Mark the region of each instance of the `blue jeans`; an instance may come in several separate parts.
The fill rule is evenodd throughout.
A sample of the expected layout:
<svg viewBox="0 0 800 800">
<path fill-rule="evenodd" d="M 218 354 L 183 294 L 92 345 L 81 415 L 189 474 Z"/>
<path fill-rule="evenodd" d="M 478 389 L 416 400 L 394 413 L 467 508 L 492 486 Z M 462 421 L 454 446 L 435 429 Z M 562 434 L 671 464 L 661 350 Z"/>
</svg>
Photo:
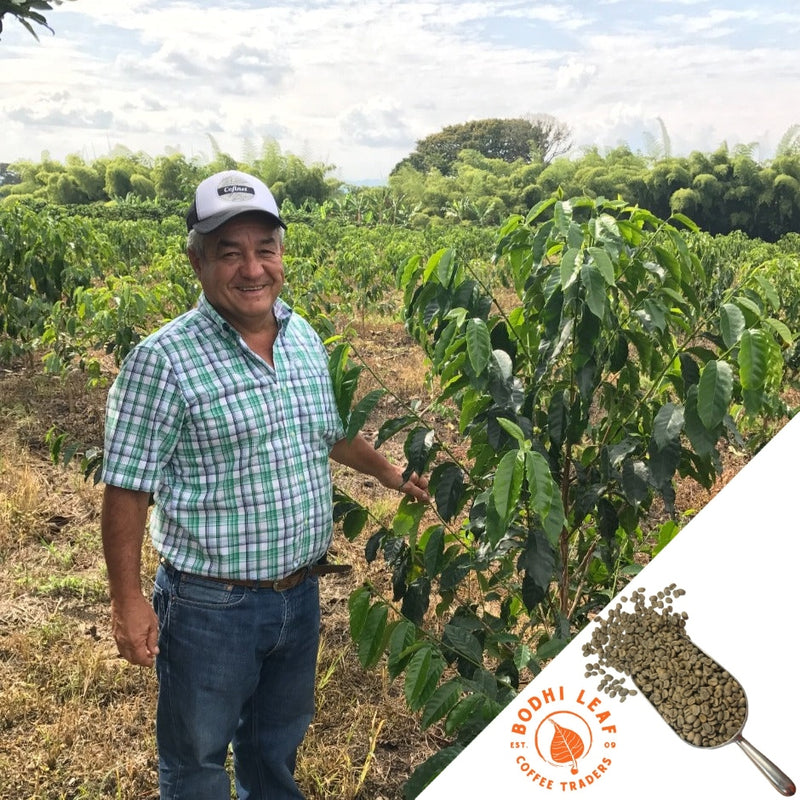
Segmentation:
<svg viewBox="0 0 800 800">
<path fill-rule="evenodd" d="M 303 797 L 293 777 L 298 748 L 313 717 L 316 663 L 319 638 L 319 604 L 318 577 L 310 576 L 293 588 L 283 592 L 234 586 L 183 573 L 162 565 L 157 573 L 152 600 L 160 622 L 159 653 L 156 662 L 159 690 L 156 724 L 161 800 L 230 800 L 230 781 L 224 767 L 230 743 L 233 747 L 236 787 L 239 800 L 296 800 Z"/>
</svg>

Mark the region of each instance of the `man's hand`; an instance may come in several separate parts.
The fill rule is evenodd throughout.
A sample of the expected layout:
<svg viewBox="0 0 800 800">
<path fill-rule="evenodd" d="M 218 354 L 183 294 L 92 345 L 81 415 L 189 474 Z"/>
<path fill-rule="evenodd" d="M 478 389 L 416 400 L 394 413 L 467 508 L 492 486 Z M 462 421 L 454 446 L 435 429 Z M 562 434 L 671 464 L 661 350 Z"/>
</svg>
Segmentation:
<svg viewBox="0 0 800 800">
<path fill-rule="evenodd" d="M 352 440 L 342 439 L 335 443 L 331 451 L 331 457 L 338 462 L 377 479 L 388 488 L 403 492 L 420 502 L 429 503 L 431 498 L 427 491 L 428 479 L 414 472 L 405 480 L 402 468 L 392 464 L 359 433 Z"/>
<path fill-rule="evenodd" d="M 158 619 L 152 607 L 142 594 L 124 603 L 111 599 L 112 630 L 120 655 L 132 664 L 151 667 L 158 652 Z"/>
<path fill-rule="evenodd" d="M 424 476 L 419 476 L 416 472 L 412 472 L 407 480 L 403 480 L 402 473 L 400 477 L 401 482 L 397 489 L 407 494 L 419 502 L 427 503 L 431 503 L 431 498 L 427 491 L 428 485 L 428 479 Z"/>
<path fill-rule="evenodd" d="M 154 610 L 140 590 L 141 552 L 149 499 L 149 493 L 107 485 L 104 492 L 101 525 L 104 555 L 108 571 L 111 600 L 111 614 L 112 630 L 120 655 L 134 665 L 152 666 L 157 653 L 158 621 Z"/>
</svg>

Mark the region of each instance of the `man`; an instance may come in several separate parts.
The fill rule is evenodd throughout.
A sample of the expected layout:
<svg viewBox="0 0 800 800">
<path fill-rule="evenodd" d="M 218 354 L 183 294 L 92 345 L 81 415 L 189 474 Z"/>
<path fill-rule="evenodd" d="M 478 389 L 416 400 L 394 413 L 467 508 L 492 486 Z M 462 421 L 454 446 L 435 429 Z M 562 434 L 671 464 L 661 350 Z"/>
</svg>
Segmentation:
<svg viewBox="0 0 800 800">
<path fill-rule="evenodd" d="M 164 326 L 138 345 L 126 359 L 109 394 L 105 438 L 102 534 L 110 587 L 113 631 L 120 654 L 133 664 L 156 667 L 160 687 L 156 722 L 161 800 L 228 800 L 231 791 L 224 764 L 232 742 L 238 798 L 279 800 L 302 797 L 293 777 L 296 753 L 312 718 L 319 623 L 318 574 L 333 532 L 329 456 L 421 501 L 428 502 L 427 480 L 413 473 L 409 479 L 360 436 L 347 441 L 336 407 L 323 346 L 311 327 L 280 300 L 284 225 L 271 192 L 258 178 L 229 170 L 202 181 L 188 215 L 188 257 L 203 290 L 197 307 Z M 150 534 L 161 559 L 150 605 L 140 590 L 141 549 L 151 495 Z"/>
</svg>

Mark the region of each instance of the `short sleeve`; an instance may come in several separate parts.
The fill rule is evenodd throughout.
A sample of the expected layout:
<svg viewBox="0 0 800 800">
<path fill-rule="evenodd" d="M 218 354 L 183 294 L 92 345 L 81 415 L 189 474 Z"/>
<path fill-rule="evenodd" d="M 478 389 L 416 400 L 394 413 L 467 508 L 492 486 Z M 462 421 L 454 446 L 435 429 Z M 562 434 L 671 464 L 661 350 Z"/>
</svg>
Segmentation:
<svg viewBox="0 0 800 800">
<path fill-rule="evenodd" d="M 159 350 L 140 345 L 128 354 L 107 398 L 102 480 L 108 484 L 138 491 L 154 491 L 175 447 L 186 412 L 186 405 L 170 363 Z"/>
</svg>

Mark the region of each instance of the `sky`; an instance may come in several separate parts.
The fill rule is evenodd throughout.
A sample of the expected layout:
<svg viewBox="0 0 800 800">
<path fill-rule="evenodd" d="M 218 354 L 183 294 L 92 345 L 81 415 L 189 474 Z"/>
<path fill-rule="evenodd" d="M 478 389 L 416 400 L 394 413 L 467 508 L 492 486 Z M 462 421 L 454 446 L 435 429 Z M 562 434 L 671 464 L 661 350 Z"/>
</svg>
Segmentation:
<svg viewBox="0 0 800 800">
<path fill-rule="evenodd" d="M 360 0 L 276 0 L 125 0 L 67 0 L 44 14 L 55 34 L 37 26 L 38 42 L 17 21 L 6 16 L 0 40 L 0 162 L 40 159 L 45 151 L 57 161 L 74 152 L 90 162 L 119 146 L 154 156 L 180 151 L 188 158 L 209 162 L 217 149 L 243 161 L 260 152 L 265 142 L 277 142 L 282 152 L 335 167 L 332 175 L 351 183 L 385 181 L 394 166 L 415 149 L 416 142 L 448 126 L 478 119 L 550 114 L 571 129 L 574 156 L 595 145 L 601 152 L 622 145 L 650 155 L 665 129 L 673 156 L 745 144 L 759 162 L 772 158 L 783 135 L 800 120 L 800 5 L 792 0 L 557 0 L 487 0 L 483 2 Z"/>
</svg>

